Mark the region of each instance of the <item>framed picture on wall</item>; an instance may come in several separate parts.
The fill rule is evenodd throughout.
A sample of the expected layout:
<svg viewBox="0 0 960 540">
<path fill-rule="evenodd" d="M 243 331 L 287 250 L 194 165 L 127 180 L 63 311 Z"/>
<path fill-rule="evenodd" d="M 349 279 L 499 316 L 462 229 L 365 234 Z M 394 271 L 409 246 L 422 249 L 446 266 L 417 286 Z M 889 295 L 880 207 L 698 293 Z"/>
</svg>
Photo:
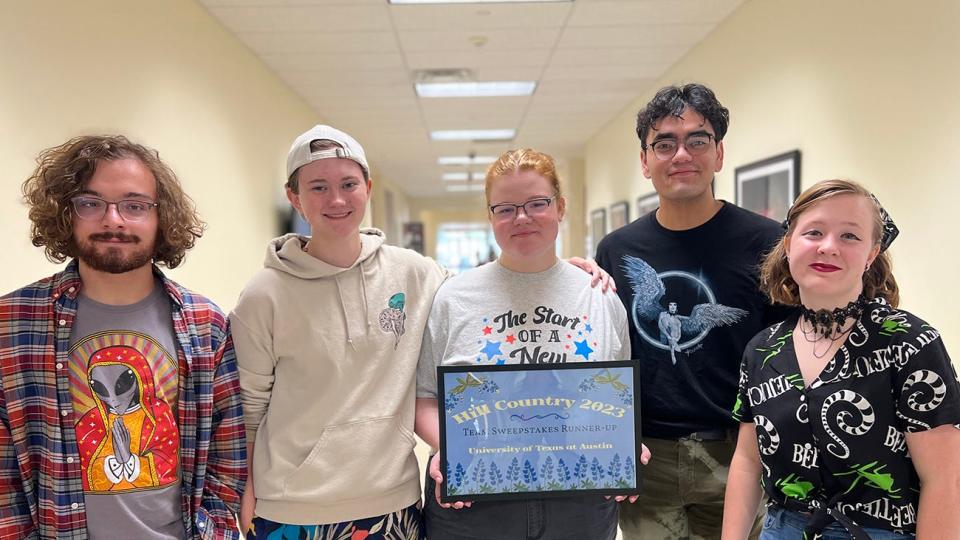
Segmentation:
<svg viewBox="0 0 960 540">
<path fill-rule="evenodd" d="M 591 250 L 589 256 L 594 257 L 596 256 L 596 249 L 601 239 L 605 236 L 607 231 L 606 226 L 606 210 L 602 208 L 593 210 L 590 214 L 590 224 Z"/>
<path fill-rule="evenodd" d="M 784 220 L 788 210 L 799 193 L 800 181 L 800 151 L 796 150 L 735 168 L 736 205 L 778 221 Z"/>
<path fill-rule="evenodd" d="M 620 228 L 629 223 L 629 205 L 627 201 L 623 201 L 612 204 L 610 207 L 610 230 L 611 232 Z"/>
<path fill-rule="evenodd" d="M 655 192 L 649 194 L 643 195 L 637 198 L 636 203 L 636 218 L 638 219 L 648 213 L 656 210 L 659 206 L 659 195 Z"/>
</svg>

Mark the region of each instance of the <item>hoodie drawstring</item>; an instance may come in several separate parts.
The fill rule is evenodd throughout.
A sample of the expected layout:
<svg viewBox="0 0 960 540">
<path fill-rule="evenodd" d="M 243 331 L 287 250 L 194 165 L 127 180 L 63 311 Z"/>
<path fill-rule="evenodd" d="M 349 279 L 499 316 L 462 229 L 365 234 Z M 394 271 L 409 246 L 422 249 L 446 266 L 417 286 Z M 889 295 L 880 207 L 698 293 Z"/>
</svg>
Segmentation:
<svg viewBox="0 0 960 540">
<path fill-rule="evenodd" d="M 372 325 L 370 319 L 370 310 L 367 298 L 366 289 L 366 284 L 364 268 L 364 262 L 362 259 L 359 263 L 362 297 L 364 307 L 365 311 L 365 316 L 367 323 L 367 328 L 368 334 Z"/>
<path fill-rule="evenodd" d="M 339 274 L 335 274 L 334 278 L 340 302 L 341 312 L 345 322 L 347 341 L 350 346 L 356 351 L 355 343 L 353 343 L 348 316 L 346 312 L 343 293 L 339 278 Z M 366 287 L 366 282 L 364 273 L 363 260 L 359 264 L 362 299 L 365 313 L 364 317 L 366 321 L 367 331 L 369 334 L 372 324 L 370 317 L 370 308 L 367 300 Z"/>
</svg>

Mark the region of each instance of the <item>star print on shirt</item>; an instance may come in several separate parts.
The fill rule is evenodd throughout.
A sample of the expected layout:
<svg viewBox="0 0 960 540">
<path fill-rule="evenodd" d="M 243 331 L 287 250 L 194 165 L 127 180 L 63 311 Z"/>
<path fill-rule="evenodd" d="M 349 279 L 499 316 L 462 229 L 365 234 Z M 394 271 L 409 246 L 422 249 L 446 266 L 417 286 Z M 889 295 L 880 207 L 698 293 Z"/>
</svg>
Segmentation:
<svg viewBox="0 0 960 540">
<path fill-rule="evenodd" d="M 505 340 L 508 344 L 512 344 L 516 341 L 516 337 L 512 334 L 511 334 L 507 336 Z"/>
<path fill-rule="evenodd" d="M 594 350 L 589 345 L 585 339 L 580 341 L 575 342 L 576 350 L 573 354 L 582 356 L 585 360 L 589 360 L 589 356 Z"/>
<path fill-rule="evenodd" d="M 481 349 L 481 353 L 486 354 L 487 356 L 487 360 L 490 360 L 499 355 L 502 355 L 502 352 L 500 348 L 502 342 L 496 341 L 487 341 L 485 346 Z"/>
<path fill-rule="evenodd" d="M 490 335 L 492 331 L 492 327 L 488 326 L 485 326 L 483 329 L 483 334 L 486 335 Z"/>
</svg>

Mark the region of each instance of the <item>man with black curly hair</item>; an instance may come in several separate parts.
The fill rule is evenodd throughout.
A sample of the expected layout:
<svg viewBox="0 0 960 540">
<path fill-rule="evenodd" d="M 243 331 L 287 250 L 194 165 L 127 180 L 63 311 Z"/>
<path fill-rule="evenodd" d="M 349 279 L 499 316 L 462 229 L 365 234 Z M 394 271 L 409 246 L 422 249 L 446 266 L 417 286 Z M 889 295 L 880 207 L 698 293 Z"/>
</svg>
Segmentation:
<svg viewBox="0 0 960 540">
<path fill-rule="evenodd" d="M 32 240 L 53 263 L 71 260 L 61 272 L 0 297 L 0 538 L 72 538 L 209 539 L 240 538 L 235 517 L 246 477 L 246 450 L 236 363 L 227 319 L 214 303 L 165 277 L 156 264 L 175 269 L 203 231 L 203 224 L 172 170 L 161 161 L 157 152 L 119 136 L 81 136 L 41 152 L 36 169 L 22 186 L 32 225 Z"/>
<path fill-rule="evenodd" d="M 776 222 L 713 197 L 714 174 L 722 169 L 729 114 L 709 88 L 700 84 L 662 87 L 636 117 L 642 169 L 659 196 L 659 208 L 605 237 L 599 245 L 596 260 L 616 281 L 618 292 L 630 315 L 632 355 L 640 363 L 641 385 L 642 435 L 653 456 L 644 470 L 644 493 L 635 505 L 622 505 L 620 523 L 625 539 L 720 538 L 726 473 L 735 447 L 736 425 L 729 412 L 736 397 L 739 364 L 746 342 L 780 316 L 759 290 L 756 269 L 761 257 L 783 233 Z"/>
</svg>

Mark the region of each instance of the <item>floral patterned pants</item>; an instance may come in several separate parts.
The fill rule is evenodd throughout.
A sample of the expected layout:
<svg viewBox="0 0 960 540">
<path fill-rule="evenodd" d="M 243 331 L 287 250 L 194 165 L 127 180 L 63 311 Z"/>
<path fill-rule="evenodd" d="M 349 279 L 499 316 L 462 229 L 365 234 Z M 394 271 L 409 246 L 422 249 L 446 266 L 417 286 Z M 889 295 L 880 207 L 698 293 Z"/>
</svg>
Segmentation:
<svg viewBox="0 0 960 540">
<path fill-rule="evenodd" d="M 246 535 L 246 540 L 425 540 L 422 524 L 422 516 L 419 502 L 404 509 L 385 515 L 332 524 L 297 525 L 278 523 L 259 517 L 253 519 L 251 530 Z"/>
</svg>

